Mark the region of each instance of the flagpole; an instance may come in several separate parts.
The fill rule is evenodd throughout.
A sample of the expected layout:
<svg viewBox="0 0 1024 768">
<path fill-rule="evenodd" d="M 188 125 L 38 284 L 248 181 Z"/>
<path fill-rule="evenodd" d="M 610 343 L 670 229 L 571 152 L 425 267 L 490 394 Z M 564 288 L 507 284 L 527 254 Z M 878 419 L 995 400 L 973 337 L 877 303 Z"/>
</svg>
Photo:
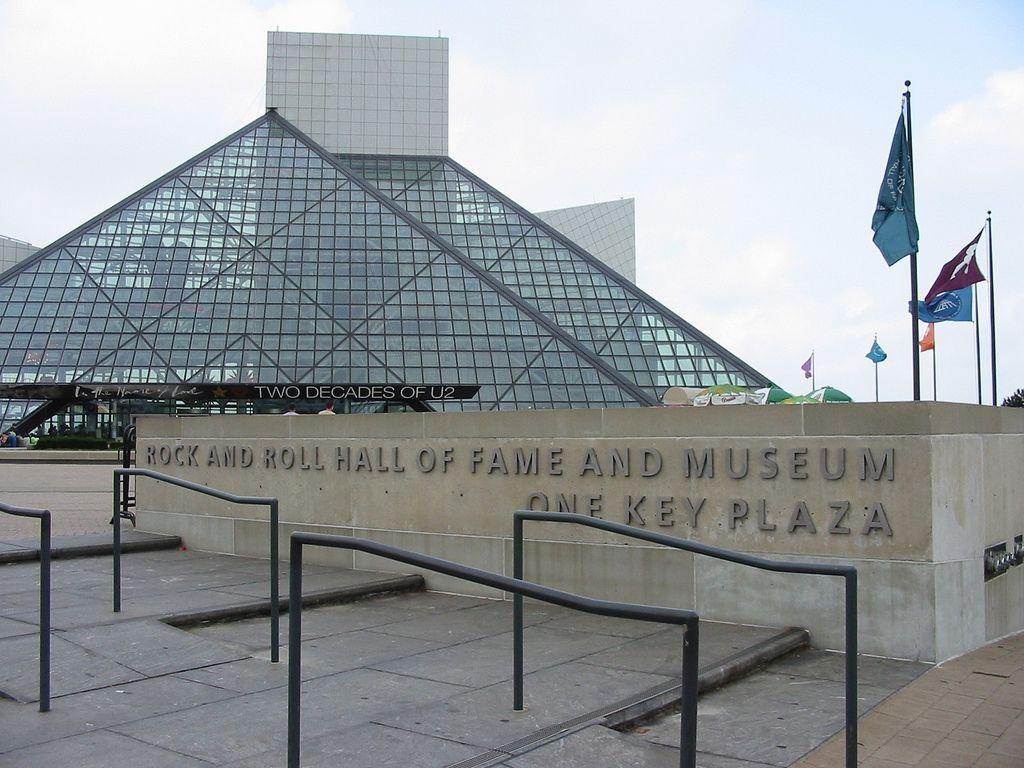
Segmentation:
<svg viewBox="0 0 1024 768">
<path fill-rule="evenodd" d="M 991 210 L 989 210 L 986 222 L 988 230 L 989 271 L 990 313 L 991 359 L 992 405 L 997 405 L 997 368 L 996 335 L 995 305 L 993 260 L 992 245 Z"/>
<path fill-rule="evenodd" d="M 878 360 L 872 360 L 874 367 L 875 389 L 875 398 L 877 404 L 879 401 L 878 370 Z M 874 337 L 874 343 L 871 351 L 874 352 L 875 346 L 877 343 L 877 332 Z"/>
<path fill-rule="evenodd" d="M 974 318 L 973 316 L 976 345 L 977 392 L 978 398 L 978 404 L 982 405 L 982 384 L 980 340 L 980 323 L 978 299 L 977 282 L 972 285 L 974 309 Z"/>
<path fill-rule="evenodd" d="M 812 392 L 816 390 L 815 375 L 816 377 L 816 367 L 815 354 L 812 348 L 811 364 L 812 384 Z"/>
<path fill-rule="evenodd" d="M 912 323 L 913 377 L 913 393 L 915 401 L 919 401 L 921 397 L 920 386 L 920 363 L 919 336 L 917 261 L 917 252 L 910 252 L 911 307 Z M 906 80 L 905 85 L 907 89 L 903 94 L 905 101 L 907 140 L 909 161 L 912 177 L 914 168 L 913 158 L 912 133 L 910 80 Z"/>
<path fill-rule="evenodd" d="M 937 346 L 934 341 L 934 336 L 933 339 L 932 357 L 933 363 L 933 401 L 937 402 L 937 366 L 936 362 L 937 358 L 937 354 L 936 350 Z"/>
</svg>

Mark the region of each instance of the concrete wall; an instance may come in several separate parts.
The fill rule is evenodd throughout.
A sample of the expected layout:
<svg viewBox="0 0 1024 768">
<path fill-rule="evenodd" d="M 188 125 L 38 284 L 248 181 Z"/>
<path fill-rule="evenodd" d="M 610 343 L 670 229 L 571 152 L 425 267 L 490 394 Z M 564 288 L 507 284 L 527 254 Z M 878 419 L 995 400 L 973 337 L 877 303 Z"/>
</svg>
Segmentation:
<svg viewBox="0 0 1024 768">
<path fill-rule="evenodd" d="M 266 102 L 331 152 L 342 153 L 421 154 L 444 155 L 448 153 L 448 38 L 285 32 L 268 31 Z"/>
<path fill-rule="evenodd" d="M 0 273 L 4 272 L 30 256 L 38 250 L 38 248 L 26 242 L 2 236 L 0 236 Z"/>
<path fill-rule="evenodd" d="M 1023 626 L 1024 566 L 984 583 L 983 548 L 1023 533 L 1024 412 L 950 404 L 909 403 L 776 407 L 666 408 L 463 414 L 399 414 L 331 417 L 141 417 L 138 464 L 240 493 L 278 496 L 285 534 L 296 528 L 358 535 L 511 574 L 511 511 L 559 506 L 744 551 L 779 557 L 855 564 L 860 572 L 860 642 L 863 652 L 927 660 L 945 659 Z M 631 542 L 592 530 L 551 524 L 528 524 L 526 578 L 595 596 L 697 608 L 703 617 L 767 624 L 806 625 L 819 646 L 842 647 L 842 585 L 836 578 L 774 574 Z M 262 556 L 268 547 L 265 515 L 147 481 L 139 481 L 141 529 L 180 534 L 194 548 Z M 311 551 L 310 558 L 362 568 L 404 570 L 364 554 Z M 432 589 L 490 594 L 453 579 L 426 574 Z"/>
<path fill-rule="evenodd" d="M 636 282 L 635 215 L 634 198 L 581 205 L 541 212 L 537 216 L 632 282 Z"/>
</svg>

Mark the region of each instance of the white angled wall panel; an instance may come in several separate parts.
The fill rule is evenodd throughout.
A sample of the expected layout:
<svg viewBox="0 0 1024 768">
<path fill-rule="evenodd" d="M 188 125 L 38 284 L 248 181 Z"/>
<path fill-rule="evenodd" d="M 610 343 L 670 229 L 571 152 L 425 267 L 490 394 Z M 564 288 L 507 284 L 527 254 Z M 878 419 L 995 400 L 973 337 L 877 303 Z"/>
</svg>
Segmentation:
<svg viewBox="0 0 1024 768">
<path fill-rule="evenodd" d="M 268 31 L 266 103 L 330 151 L 338 153 L 447 155 L 448 151 L 448 38 L 283 32 Z"/>
<path fill-rule="evenodd" d="M 31 255 L 38 250 L 36 247 L 26 242 L 6 237 L 0 235 L 0 272 L 4 272 Z"/>
<path fill-rule="evenodd" d="M 536 215 L 594 256 L 634 283 L 636 279 L 635 220 L 634 198 L 576 206 L 540 212 Z"/>
</svg>

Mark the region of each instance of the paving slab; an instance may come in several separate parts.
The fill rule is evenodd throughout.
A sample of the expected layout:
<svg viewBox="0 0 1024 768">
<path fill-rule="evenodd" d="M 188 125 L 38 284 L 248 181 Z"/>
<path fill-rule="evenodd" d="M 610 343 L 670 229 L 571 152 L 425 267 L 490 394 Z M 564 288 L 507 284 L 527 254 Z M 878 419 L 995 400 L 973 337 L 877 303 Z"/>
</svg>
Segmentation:
<svg viewBox="0 0 1024 768">
<path fill-rule="evenodd" d="M 858 681 L 860 685 L 866 685 L 890 689 L 901 688 L 919 677 L 933 666 L 916 662 L 864 656 L 859 656 L 858 661 Z M 771 666 L 772 670 L 782 673 L 791 673 L 798 676 L 841 682 L 845 681 L 845 654 L 811 649 L 804 650 L 773 662 Z"/>
<path fill-rule="evenodd" d="M 276 688 L 197 707 L 183 712 L 160 716 L 113 729 L 138 740 L 218 764 L 235 762 L 268 752 L 282 753 L 286 745 L 286 689 Z M 365 669 L 360 669 L 303 683 L 302 736 L 309 738 L 367 723 L 380 714 L 409 707 L 425 700 L 444 700 L 464 689 L 445 684 Z"/>
<path fill-rule="evenodd" d="M 670 688 L 678 682 L 681 641 L 678 629 L 587 616 L 530 601 L 526 613 L 526 712 L 511 712 L 511 602 L 431 593 L 403 593 L 303 609 L 303 740 L 307 765 L 368 765 L 448 766 L 465 761 L 526 766 L 557 763 L 577 748 L 576 764 L 591 764 L 603 745 L 625 767 L 635 754 L 670 755 L 672 747 L 598 728 L 570 740 L 570 733 L 619 702 L 655 687 Z M 186 630 L 162 623 L 184 621 L 205 612 L 266 610 L 268 561 L 169 549 L 124 556 L 124 611 L 115 615 L 110 608 L 111 558 L 54 561 L 54 711 L 41 715 L 30 705 L 0 700 L 0 765 L 65 763 L 76 765 L 182 765 L 283 766 L 286 740 L 286 664 L 269 662 L 269 618 L 199 624 Z M 0 657 L 13 660 L 9 670 L 0 670 L 0 687 L 29 702 L 36 693 L 36 563 L 4 565 L 9 592 L 0 594 Z M 420 585 L 385 574 L 313 566 L 303 571 L 306 593 L 327 587 L 410 589 Z M 776 629 L 703 624 L 702 667 L 776 634 Z M 822 677 L 832 672 L 829 659 L 818 660 Z M 287 564 L 281 564 L 282 596 L 287 592 Z M 545 743 L 565 731 L 561 746 Z M 282 616 L 282 639 L 287 641 L 287 615 Z M 120 759 L 125 744 L 137 747 Z"/>
<path fill-rule="evenodd" d="M 982 768 L 1016 768 L 1024 763 L 1024 633 L 1018 633 L 935 667 L 889 697 L 860 720 L 858 727 L 859 757 L 866 766 L 978 766 Z M 799 768 L 825 768 L 835 764 L 843 749 L 842 734 L 838 734 L 800 760 Z"/>
<path fill-rule="evenodd" d="M 334 635 L 355 630 L 372 628 L 418 617 L 430 617 L 429 613 L 415 609 L 408 604 L 409 598 L 376 598 L 334 606 L 329 610 L 304 610 L 301 636 L 306 640 Z M 206 623 L 189 629 L 200 636 L 252 650 L 266 650 L 268 646 L 267 623 L 265 617 L 235 621 Z M 281 624 L 281 642 L 286 645 L 289 635 L 288 622 L 283 616 Z"/>
<path fill-rule="evenodd" d="M 332 589 L 364 583 L 369 580 L 369 572 L 353 571 L 342 571 L 336 570 L 317 573 L 303 573 L 302 585 L 304 594 L 315 591 Z M 236 583 L 218 588 L 227 593 L 254 597 L 266 597 L 270 592 L 269 571 L 262 573 L 235 571 L 239 577 Z M 279 592 L 283 597 L 289 594 L 289 579 L 286 575 L 279 579 Z"/>
<path fill-rule="evenodd" d="M 426 617 L 421 615 L 402 621 L 378 625 L 373 629 L 382 633 L 431 640 L 449 645 L 459 644 L 509 632 L 513 629 L 513 609 L 510 601 L 502 601 L 495 604 L 476 606 Z M 546 622 L 553 617 L 553 612 L 534 611 L 528 616 L 524 616 L 524 626 L 532 626 Z"/>
<path fill-rule="evenodd" d="M 302 644 L 302 664 L 303 680 L 363 667 L 374 667 L 395 660 L 403 659 L 440 648 L 442 644 L 423 640 L 382 634 L 369 630 L 358 630 L 323 638 L 314 638 Z M 287 657 L 287 647 L 282 654 Z"/>
<path fill-rule="evenodd" d="M 405 768 L 437 768 L 454 764 L 477 756 L 481 751 L 476 747 L 377 724 L 370 723 L 341 731 L 335 731 L 316 737 L 303 739 L 301 755 L 303 768 L 379 768 L 384 763 Z M 279 768 L 285 764 L 286 755 L 282 749 L 276 749 L 236 762 L 228 763 L 229 768 Z"/>
<path fill-rule="evenodd" d="M 679 628 L 660 629 L 657 632 L 625 642 L 621 642 L 614 647 L 586 657 L 584 661 L 600 666 L 607 666 L 681 678 L 683 631 Z M 705 621 L 700 623 L 700 665 L 705 667 L 756 643 L 767 640 L 778 633 L 778 629 Z"/>
<path fill-rule="evenodd" d="M 72 592 L 53 594 L 54 603 L 50 623 L 54 629 L 66 630 L 115 623 L 128 620 L 147 618 L 156 619 L 163 616 L 188 611 L 230 606 L 239 602 L 240 596 L 211 590 L 189 590 L 191 591 L 152 596 L 132 601 L 124 600 L 121 613 L 113 613 L 110 595 L 104 600 L 87 598 Z M 10 618 L 26 621 L 36 621 L 38 610 L 38 606 L 21 613 L 11 614 Z"/>
<path fill-rule="evenodd" d="M 0 638 L 12 637 L 27 634 L 33 634 L 38 632 L 38 626 L 34 623 L 21 621 L 0 617 Z"/>
<path fill-rule="evenodd" d="M 61 633 L 62 638 L 94 653 L 140 673 L 146 678 L 233 661 L 245 658 L 248 654 L 235 651 L 226 646 L 158 622 L 148 621 L 127 621 L 116 624 L 73 630 Z"/>
<path fill-rule="evenodd" d="M 211 764 L 171 751 L 152 746 L 118 734 L 103 730 L 99 730 L 58 740 L 45 744 L 0 754 L 0 766 L 15 768 L 46 765 L 69 766 L 76 768 L 108 768 L 112 765 L 128 765 L 149 768 L 204 768 Z"/>
<path fill-rule="evenodd" d="M 512 679 L 512 632 L 505 633 L 455 645 L 451 645 L 403 659 L 374 665 L 378 669 L 477 688 Z M 524 669 L 529 672 L 576 660 L 622 642 L 621 638 L 599 635 L 591 635 L 563 630 L 550 630 L 538 625 L 524 629 Z"/>
<path fill-rule="evenodd" d="M 761 672 L 701 697 L 698 707 L 698 750 L 712 757 L 725 758 L 755 765 L 788 766 L 827 740 L 845 725 L 844 655 L 811 650 L 798 652 L 770 664 Z M 862 713 L 869 711 L 893 692 L 930 668 L 927 664 L 879 659 L 861 658 L 858 667 L 868 673 L 858 684 L 859 706 Z M 680 722 L 678 713 L 636 729 L 635 733 L 654 743 L 678 747 Z"/>
<path fill-rule="evenodd" d="M 227 691 L 240 694 L 247 694 L 285 686 L 287 682 L 287 667 L 286 663 L 268 664 L 264 658 L 250 658 L 176 673 L 175 677 L 186 680 L 198 682 Z"/>
<path fill-rule="evenodd" d="M 553 629 L 570 629 L 574 631 L 631 638 L 640 638 L 664 631 L 664 626 L 656 623 L 600 616 L 546 606 L 541 608 L 528 604 L 524 612 L 524 622 L 531 622 L 537 614 L 550 615 L 550 618 L 541 618 L 542 623 L 547 627 Z"/>
<path fill-rule="evenodd" d="M 614 731 L 599 725 L 592 725 L 549 742 L 524 754 L 513 757 L 500 764 L 509 768 L 588 768 L 592 766 L 614 766 L 618 768 L 679 768 L 678 750 Z"/>
<path fill-rule="evenodd" d="M 36 707 L 0 700 L 0 751 L 12 750 L 106 727 L 144 720 L 149 717 L 194 707 L 233 696 L 234 692 L 172 676 L 163 676 L 66 696 L 54 699 L 53 710 L 47 713 L 40 713 Z"/>
<path fill-rule="evenodd" d="M 103 532 L 56 535 L 51 537 L 51 560 L 111 555 L 113 550 L 112 533 L 109 527 Z M 181 537 L 139 532 L 129 528 L 122 528 L 122 553 L 164 550 L 178 548 L 181 543 Z M 39 558 L 39 537 L 0 541 L 0 563 L 15 562 Z M 55 525 L 67 508 L 51 507 L 51 524 Z M 38 531 L 38 523 L 25 518 L 17 518 L 26 522 L 32 522 Z M 23 506 L 36 507 L 34 504 L 22 502 Z M 111 516 L 108 510 L 105 515 Z"/>
<path fill-rule="evenodd" d="M 526 710 L 517 713 L 511 709 L 512 686 L 505 682 L 453 696 L 443 703 L 418 707 L 374 720 L 379 723 L 428 735 L 497 750 L 511 742 L 532 736 L 543 729 L 599 709 L 633 693 L 667 682 L 669 678 L 624 670 L 606 669 L 587 664 L 570 663 L 526 675 L 524 681 Z"/>
<path fill-rule="evenodd" d="M 51 696 L 58 696 L 132 681 L 144 677 L 139 672 L 90 651 L 64 639 L 58 633 L 51 638 Z M 0 670 L 0 693 L 19 702 L 38 702 L 38 638 L 36 634 L 0 639 L 0 656 L 3 660 Z"/>
</svg>

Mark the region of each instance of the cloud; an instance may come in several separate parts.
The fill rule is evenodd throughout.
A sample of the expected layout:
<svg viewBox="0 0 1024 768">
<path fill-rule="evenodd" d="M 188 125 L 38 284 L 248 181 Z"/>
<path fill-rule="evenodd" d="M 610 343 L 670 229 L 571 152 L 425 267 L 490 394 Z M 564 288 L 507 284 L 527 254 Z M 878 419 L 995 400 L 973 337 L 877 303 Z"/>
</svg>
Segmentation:
<svg viewBox="0 0 1024 768">
<path fill-rule="evenodd" d="M 935 144 L 938 151 L 955 153 L 982 145 L 989 149 L 988 156 L 997 158 L 1000 164 L 1012 163 L 1024 165 L 1024 69 L 996 72 L 987 78 L 984 91 L 975 97 L 955 103 L 936 116 L 929 125 L 929 137 Z"/>
<path fill-rule="evenodd" d="M 35 2 L 31 0 L 17 0 L 4 4 L 0 24 L 0 51 L 7 85 L 2 87 L 8 105 L 12 99 L 28 109 L 63 103 L 75 110 L 88 103 L 130 102 L 134 109 L 149 109 L 156 105 L 177 109 L 202 108 L 242 110 L 263 81 L 265 58 L 252 54 L 265 44 L 266 31 L 275 27 L 340 31 L 348 26 L 352 16 L 343 4 L 332 0 L 295 0 L 279 2 L 258 10 L 243 0 L 177 0 L 173 3 L 144 2 L 125 0 Z"/>
<path fill-rule="evenodd" d="M 136 0 L 12 0 L 0 3 L 0 99 L 7 120 L 0 121 L 0 145 L 18 150 L 6 153 L 0 184 L 0 232 L 44 245 L 261 114 L 264 106 L 266 32 L 277 27 L 291 31 L 342 31 L 350 27 L 352 14 L 339 0 L 283 0 L 257 5 L 245 0 L 176 0 L 172 3 Z M 37 181 L 28 188 L 23 183 L 28 177 Z"/>
</svg>

